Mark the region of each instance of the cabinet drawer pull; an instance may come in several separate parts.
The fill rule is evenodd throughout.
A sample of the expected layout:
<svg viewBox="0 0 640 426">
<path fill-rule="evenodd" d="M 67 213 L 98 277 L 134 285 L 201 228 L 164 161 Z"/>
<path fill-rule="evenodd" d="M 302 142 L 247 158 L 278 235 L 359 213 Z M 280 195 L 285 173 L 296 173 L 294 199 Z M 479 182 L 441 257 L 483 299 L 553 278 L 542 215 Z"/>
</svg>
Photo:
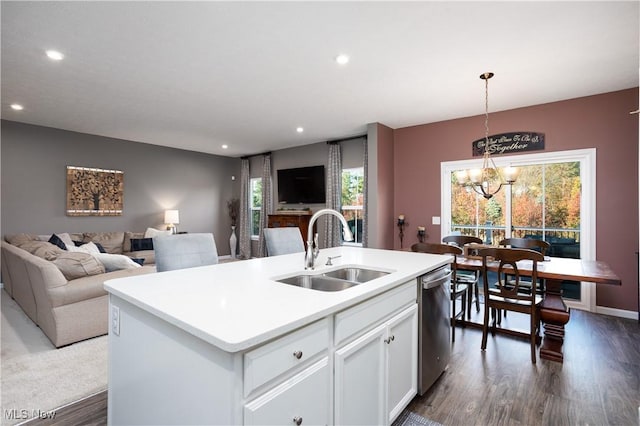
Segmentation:
<svg viewBox="0 0 640 426">
<path fill-rule="evenodd" d="M 389 337 L 390 338 L 384 339 L 384 343 L 391 344 L 389 343 L 395 340 L 395 338 L 393 335 Z"/>
<path fill-rule="evenodd" d="M 300 426 L 301 425 L 303 420 L 302 417 L 297 416 L 293 418 L 293 422 L 298 426 Z"/>
<path fill-rule="evenodd" d="M 302 358 L 303 352 L 301 351 L 295 351 L 293 354 L 295 358 L 300 359 Z"/>
</svg>

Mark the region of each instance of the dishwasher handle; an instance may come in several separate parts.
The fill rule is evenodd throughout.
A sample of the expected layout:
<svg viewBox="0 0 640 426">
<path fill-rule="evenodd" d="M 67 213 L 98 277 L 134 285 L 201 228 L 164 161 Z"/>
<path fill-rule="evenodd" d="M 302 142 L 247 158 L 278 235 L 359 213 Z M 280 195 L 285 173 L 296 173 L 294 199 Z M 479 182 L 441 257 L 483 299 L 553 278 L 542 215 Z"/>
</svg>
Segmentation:
<svg viewBox="0 0 640 426">
<path fill-rule="evenodd" d="M 434 288 L 449 282 L 452 274 L 450 270 L 446 275 L 438 277 L 438 278 L 432 280 L 427 276 L 423 278 L 422 283 L 424 289 L 429 289 Z"/>
</svg>

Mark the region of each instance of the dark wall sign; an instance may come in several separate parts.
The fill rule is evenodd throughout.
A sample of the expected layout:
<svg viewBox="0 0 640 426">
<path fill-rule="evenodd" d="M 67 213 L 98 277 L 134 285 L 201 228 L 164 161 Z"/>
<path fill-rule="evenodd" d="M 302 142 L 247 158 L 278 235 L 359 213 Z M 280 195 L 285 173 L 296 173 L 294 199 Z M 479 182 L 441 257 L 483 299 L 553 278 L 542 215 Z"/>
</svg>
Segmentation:
<svg viewBox="0 0 640 426">
<path fill-rule="evenodd" d="M 506 154 L 529 151 L 540 150 L 544 150 L 544 133 L 526 132 L 512 132 L 488 136 L 489 143 L 488 150 L 491 155 L 497 155 Z M 484 155 L 485 149 L 485 138 L 476 140 L 472 144 L 472 156 L 480 156 Z"/>
</svg>

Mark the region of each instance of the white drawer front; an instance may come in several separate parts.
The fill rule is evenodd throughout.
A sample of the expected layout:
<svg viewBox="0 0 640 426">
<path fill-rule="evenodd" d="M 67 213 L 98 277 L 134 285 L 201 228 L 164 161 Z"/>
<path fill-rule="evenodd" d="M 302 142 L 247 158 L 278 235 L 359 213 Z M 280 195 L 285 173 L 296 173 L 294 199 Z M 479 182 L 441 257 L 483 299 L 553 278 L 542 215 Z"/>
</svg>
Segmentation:
<svg viewBox="0 0 640 426">
<path fill-rule="evenodd" d="M 340 346 L 360 333 L 373 327 L 395 312 L 405 307 L 409 304 L 417 302 L 417 281 L 414 279 L 396 288 L 337 314 L 335 318 L 335 332 L 334 343 L 336 347 Z"/>
<path fill-rule="evenodd" d="M 253 401 L 244 406 L 244 425 L 294 425 L 298 422 L 302 425 L 325 425 L 330 423 L 329 406 L 330 389 L 329 384 L 328 357 L 320 361 Z"/>
<path fill-rule="evenodd" d="M 244 396 L 246 397 L 261 386 L 291 369 L 301 367 L 318 355 L 327 351 L 329 342 L 329 334 L 328 319 L 323 319 L 262 346 L 245 354 L 244 359 Z"/>
</svg>

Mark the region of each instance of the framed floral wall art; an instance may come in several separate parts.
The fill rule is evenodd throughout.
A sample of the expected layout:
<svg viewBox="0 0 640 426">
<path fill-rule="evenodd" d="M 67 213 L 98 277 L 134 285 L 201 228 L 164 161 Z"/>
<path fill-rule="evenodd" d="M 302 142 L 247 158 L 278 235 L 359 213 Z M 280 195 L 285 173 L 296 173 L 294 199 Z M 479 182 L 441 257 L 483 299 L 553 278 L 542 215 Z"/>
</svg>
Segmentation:
<svg viewBox="0 0 640 426">
<path fill-rule="evenodd" d="M 66 177 L 66 215 L 71 216 L 121 216 L 123 212 L 123 197 L 124 175 L 122 171 L 72 166 L 67 166 Z"/>
</svg>

